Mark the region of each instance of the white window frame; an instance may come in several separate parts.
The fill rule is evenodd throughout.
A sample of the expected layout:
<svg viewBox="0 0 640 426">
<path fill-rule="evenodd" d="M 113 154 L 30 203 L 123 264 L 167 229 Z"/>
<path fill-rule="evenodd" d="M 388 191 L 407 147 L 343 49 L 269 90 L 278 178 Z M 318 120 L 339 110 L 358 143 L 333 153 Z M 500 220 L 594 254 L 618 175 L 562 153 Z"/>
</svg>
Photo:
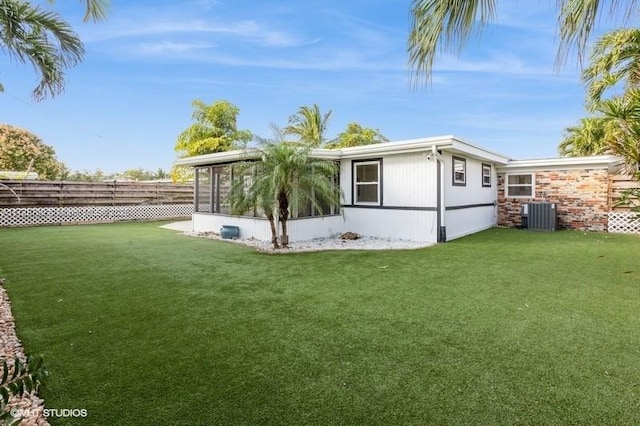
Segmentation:
<svg viewBox="0 0 640 426">
<path fill-rule="evenodd" d="M 481 167 L 482 173 L 481 179 L 482 181 L 482 187 L 492 187 L 492 164 L 482 163 Z M 488 177 L 488 183 L 485 183 L 485 177 Z M 488 170 L 488 175 L 485 174 L 485 170 Z"/>
<path fill-rule="evenodd" d="M 505 175 L 505 198 L 535 198 L 535 173 L 530 172 L 528 173 L 513 173 Z M 521 176 L 523 175 L 527 175 L 531 176 L 531 184 L 521 184 L 509 185 L 509 176 Z M 510 187 L 531 187 L 531 195 L 512 195 L 508 192 Z"/>
<path fill-rule="evenodd" d="M 467 168 L 467 162 L 465 158 L 454 156 L 452 156 L 452 186 L 466 186 Z M 463 170 L 462 172 L 465 177 L 461 180 L 456 180 L 456 162 L 460 162 L 463 166 Z"/>
<path fill-rule="evenodd" d="M 381 176 L 381 172 L 382 164 L 381 160 L 373 160 L 369 161 L 361 161 L 353 162 L 353 205 L 365 205 L 380 206 L 381 204 L 382 193 Z M 357 166 L 364 166 L 367 165 L 377 165 L 377 182 L 363 182 L 359 183 L 357 180 Z M 359 185 L 377 185 L 377 202 L 361 201 L 358 200 L 358 192 L 357 190 Z"/>
</svg>

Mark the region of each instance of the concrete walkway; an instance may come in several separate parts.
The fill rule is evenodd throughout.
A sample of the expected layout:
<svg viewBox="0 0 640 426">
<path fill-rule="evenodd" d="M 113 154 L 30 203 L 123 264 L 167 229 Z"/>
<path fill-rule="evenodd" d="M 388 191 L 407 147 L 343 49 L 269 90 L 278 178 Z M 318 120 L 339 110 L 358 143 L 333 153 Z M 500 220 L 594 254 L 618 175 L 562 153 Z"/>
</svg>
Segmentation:
<svg viewBox="0 0 640 426">
<path fill-rule="evenodd" d="M 193 225 L 191 220 L 186 220 L 188 221 L 183 221 L 175 222 L 160 226 L 160 228 L 172 230 L 182 232 L 192 232 L 193 228 Z"/>
</svg>

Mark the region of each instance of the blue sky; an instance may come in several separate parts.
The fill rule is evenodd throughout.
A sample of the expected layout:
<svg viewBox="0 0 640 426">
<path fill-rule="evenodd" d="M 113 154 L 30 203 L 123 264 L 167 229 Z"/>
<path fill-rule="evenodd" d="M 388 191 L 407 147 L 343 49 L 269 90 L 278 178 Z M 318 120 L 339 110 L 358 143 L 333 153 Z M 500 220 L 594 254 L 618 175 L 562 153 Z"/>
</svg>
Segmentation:
<svg viewBox="0 0 640 426">
<path fill-rule="evenodd" d="M 72 169 L 113 172 L 136 168 L 168 170 L 176 157 L 173 148 L 178 134 L 191 124 L 191 102 L 196 98 L 208 103 L 218 99 L 228 100 L 240 108 L 239 127 L 268 138 L 270 122 L 285 126 L 288 117 L 302 105 L 318 104 L 323 111 L 333 110 L 329 138 L 338 134 L 352 121 L 378 129 L 392 141 L 449 134 L 514 158 L 554 157 L 564 129 L 585 116 L 584 93 L 575 56 L 558 72 L 553 71 L 557 45 L 554 1 L 524 2 L 499 2 L 498 21 L 470 40 L 460 55 L 442 54 L 437 57 L 431 85 L 415 88 L 410 84 L 406 45 L 410 24 L 410 1 L 386 0 L 309 0 L 305 1 L 205 0 L 170 1 L 164 0 L 112 1 L 108 21 L 97 24 L 81 24 L 82 4 L 76 1 L 57 1 L 54 8 L 72 23 L 85 42 L 86 60 L 68 72 L 67 90 L 55 99 L 34 103 L 29 96 L 38 79 L 29 65 L 11 63 L 6 56 L 0 56 L 0 79 L 6 90 L 0 97 L 0 121 L 28 129 L 55 148 L 59 159 Z"/>
</svg>

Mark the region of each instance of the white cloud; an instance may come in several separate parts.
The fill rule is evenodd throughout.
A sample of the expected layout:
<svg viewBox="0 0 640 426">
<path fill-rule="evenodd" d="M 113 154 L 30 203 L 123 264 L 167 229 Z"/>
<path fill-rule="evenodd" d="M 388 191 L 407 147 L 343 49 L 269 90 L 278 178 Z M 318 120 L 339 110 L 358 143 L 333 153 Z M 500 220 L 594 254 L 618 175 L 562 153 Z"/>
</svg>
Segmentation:
<svg viewBox="0 0 640 426">
<path fill-rule="evenodd" d="M 141 43 L 137 45 L 138 53 L 146 55 L 182 54 L 187 53 L 185 52 L 199 51 L 212 48 L 216 46 L 215 44 L 199 43 L 185 43 L 169 41 L 159 41 L 157 42 Z"/>
<path fill-rule="evenodd" d="M 172 19 L 170 20 L 152 20 L 144 22 L 118 21 L 98 27 L 93 27 L 91 31 L 83 35 L 83 40 L 88 43 L 93 43 L 149 37 L 188 36 L 223 36 L 232 38 L 265 47 L 293 47 L 314 44 L 319 39 L 306 39 L 289 31 L 271 28 L 267 24 L 263 24 L 253 20 L 243 20 L 231 23 L 223 23 L 212 21 L 206 21 L 198 19 L 188 19 L 182 20 Z"/>
</svg>

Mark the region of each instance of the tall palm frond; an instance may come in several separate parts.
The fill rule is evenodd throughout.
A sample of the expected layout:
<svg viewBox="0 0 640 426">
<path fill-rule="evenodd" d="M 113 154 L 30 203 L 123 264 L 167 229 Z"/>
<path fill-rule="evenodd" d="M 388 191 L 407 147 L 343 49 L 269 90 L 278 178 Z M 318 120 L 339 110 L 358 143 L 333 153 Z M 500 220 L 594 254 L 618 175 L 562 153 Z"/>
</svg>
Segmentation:
<svg viewBox="0 0 640 426">
<path fill-rule="evenodd" d="M 53 97 L 63 92 L 65 83 L 65 70 L 74 66 L 84 58 L 85 49 L 78 35 L 72 28 L 58 13 L 45 10 L 26 1 L 18 0 L 0 0 L 0 49 L 12 59 L 22 63 L 31 63 L 39 75 L 39 83 L 31 94 L 36 101 L 41 100 L 49 96 Z M 86 8 L 85 19 L 101 20 L 105 18 L 108 1 L 104 0 L 84 0 Z"/>
<path fill-rule="evenodd" d="M 326 134 L 332 111 L 322 114 L 318 105 L 314 104 L 312 107 L 305 106 L 301 106 L 296 114 L 289 116 L 288 125 L 283 129 L 284 135 L 289 135 L 296 136 L 299 142 L 306 144 L 312 147 L 318 147 L 322 145 L 326 142 Z"/>
<path fill-rule="evenodd" d="M 600 102 L 596 108 L 596 111 L 602 114 L 607 120 L 607 143 L 613 153 L 623 158 L 625 163 L 625 172 L 632 174 L 636 174 L 640 169 L 640 89 L 635 88 L 627 91 L 624 96 L 617 96 Z"/>
<path fill-rule="evenodd" d="M 563 141 L 559 145 L 558 149 L 560 156 L 567 156 L 571 157 L 582 156 L 598 155 L 606 153 L 609 149 L 607 137 L 607 120 L 602 117 L 588 117 L 580 120 L 579 125 L 566 128 Z"/>
<path fill-rule="evenodd" d="M 480 31 L 489 23 L 495 21 L 497 1 L 493 0 L 413 0 L 411 7 L 411 28 L 407 47 L 412 74 L 412 81 L 415 83 L 421 80 L 429 81 L 432 73 L 435 55 L 439 50 L 459 52 L 474 31 Z M 559 38 L 559 45 L 555 66 L 560 67 L 574 47 L 580 59 L 584 55 L 589 37 L 605 5 L 601 0 L 556 0 L 558 17 L 557 22 Z M 621 17 L 623 21 L 637 11 L 638 0 L 612 0 L 609 4 L 608 11 L 611 18 Z"/>
<path fill-rule="evenodd" d="M 640 86 L 640 29 L 632 29 L 621 29 L 610 32 L 601 37 L 594 46 L 590 58 L 590 65 L 582 71 L 582 79 L 587 87 L 587 105 L 593 110 L 602 98 L 605 92 L 621 83 L 623 91 Z"/>
<path fill-rule="evenodd" d="M 280 242 L 283 247 L 287 247 L 288 243 L 287 222 L 292 212 L 296 212 L 306 206 L 320 212 L 328 205 L 337 205 L 340 200 L 340 190 L 333 178 L 338 170 L 336 163 L 311 157 L 312 149 L 307 143 L 287 140 L 283 132 L 274 127 L 274 135 L 272 139 L 257 138 L 260 161 L 243 163 L 243 172 L 250 170 L 250 184 L 246 187 L 243 182 L 237 181 L 232 188 L 232 204 L 238 212 L 247 211 L 253 208 L 262 208 L 265 214 L 271 213 L 277 217 L 282 231 Z M 270 219 L 274 236 L 273 223 Z"/>
</svg>

